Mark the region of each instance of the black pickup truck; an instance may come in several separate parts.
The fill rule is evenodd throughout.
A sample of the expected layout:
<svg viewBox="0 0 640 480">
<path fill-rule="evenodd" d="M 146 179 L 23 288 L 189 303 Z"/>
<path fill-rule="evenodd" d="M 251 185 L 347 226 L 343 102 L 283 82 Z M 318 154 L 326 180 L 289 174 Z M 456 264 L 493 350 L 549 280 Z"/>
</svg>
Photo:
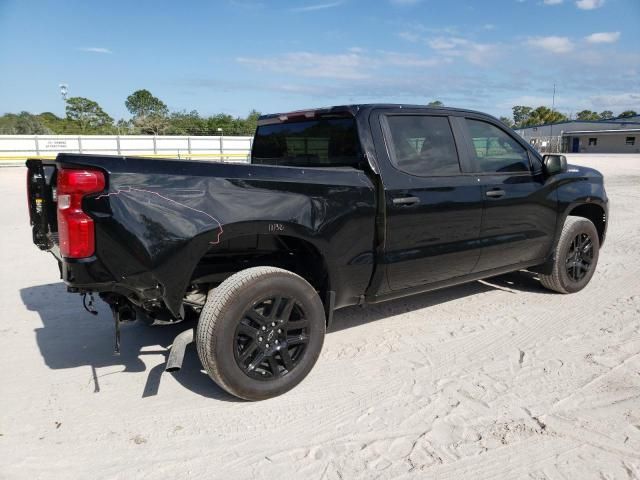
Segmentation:
<svg viewBox="0 0 640 480">
<path fill-rule="evenodd" d="M 136 319 L 159 323 L 175 322 L 194 316 L 198 324 L 177 337 L 168 358 L 168 369 L 180 368 L 185 344 L 195 339 L 201 361 L 214 382 L 232 394 L 251 401 L 271 397 L 291 389 L 309 373 L 319 355 L 334 309 L 352 305 L 374 303 L 522 269 L 538 273 L 543 287 L 566 294 L 580 290 L 591 280 L 606 233 L 608 204 L 601 174 L 589 168 L 567 166 L 564 155 L 539 155 L 530 145 L 493 117 L 473 111 L 404 105 L 354 105 L 262 116 L 254 138 L 250 165 L 92 155 L 60 154 L 55 161 L 28 160 L 28 195 L 34 244 L 54 254 L 69 291 L 87 296 L 96 293 L 111 306 L 116 322 Z"/>
</svg>

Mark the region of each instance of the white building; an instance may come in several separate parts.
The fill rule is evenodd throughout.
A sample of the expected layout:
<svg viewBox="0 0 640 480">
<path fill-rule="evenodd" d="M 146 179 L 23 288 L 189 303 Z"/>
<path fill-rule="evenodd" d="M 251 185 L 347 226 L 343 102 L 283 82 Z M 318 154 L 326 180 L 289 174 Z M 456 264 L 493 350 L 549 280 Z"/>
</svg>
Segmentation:
<svg viewBox="0 0 640 480">
<path fill-rule="evenodd" d="M 640 153 L 640 116 L 618 118 L 596 121 L 569 121 L 546 125 L 537 125 L 515 130 L 522 137 L 537 149 L 542 152 L 603 153 Z"/>
<path fill-rule="evenodd" d="M 562 137 L 562 152 L 585 153 L 640 153 L 640 123 L 637 128 L 633 128 L 614 130 L 581 130 L 563 132 Z"/>
</svg>

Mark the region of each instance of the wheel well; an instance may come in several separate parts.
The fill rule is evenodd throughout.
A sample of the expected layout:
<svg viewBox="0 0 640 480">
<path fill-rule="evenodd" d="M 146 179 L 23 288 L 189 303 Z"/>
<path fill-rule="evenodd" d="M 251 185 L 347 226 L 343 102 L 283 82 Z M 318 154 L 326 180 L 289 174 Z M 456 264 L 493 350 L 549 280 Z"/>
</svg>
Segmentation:
<svg viewBox="0 0 640 480">
<path fill-rule="evenodd" d="M 597 229 L 600 242 L 602 244 L 604 237 L 606 220 L 604 209 L 598 205 L 594 204 L 584 204 L 577 206 L 570 211 L 568 215 L 582 217 L 591 221 Z"/>
<path fill-rule="evenodd" d="M 229 239 L 212 249 L 200 259 L 193 273 L 188 291 L 208 289 L 221 283 L 232 274 L 250 267 L 263 266 L 271 266 L 283 268 L 299 275 L 309 282 L 318 292 L 324 304 L 329 287 L 328 270 L 323 257 L 317 248 L 309 242 L 296 237 L 281 235 L 256 235 L 237 236 Z"/>
</svg>

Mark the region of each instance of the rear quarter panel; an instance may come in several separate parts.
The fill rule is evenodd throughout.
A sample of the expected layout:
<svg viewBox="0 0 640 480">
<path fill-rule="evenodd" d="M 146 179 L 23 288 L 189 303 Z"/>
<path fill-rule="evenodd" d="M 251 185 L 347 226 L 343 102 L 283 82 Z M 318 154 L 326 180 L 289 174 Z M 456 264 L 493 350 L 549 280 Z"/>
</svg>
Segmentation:
<svg viewBox="0 0 640 480">
<path fill-rule="evenodd" d="M 96 255 L 117 282 L 140 292 L 160 292 L 170 310 L 176 315 L 195 266 L 204 254 L 224 242 L 239 236 L 255 234 L 277 234 L 301 238 L 313 244 L 323 256 L 329 270 L 330 288 L 339 293 L 336 306 L 362 294 L 368 285 L 373 267 L 375 211 L 375 191 L 372 183 L 363 172 L 353 169 L 313 169 L 115 157 L 81 156 L 66 156 L 58 161 L 72 166 L 77 163 L 99 167 L 108 172 L 108 190 L 85 200 L 84 208 L 96 221 Z"/>
</svg>

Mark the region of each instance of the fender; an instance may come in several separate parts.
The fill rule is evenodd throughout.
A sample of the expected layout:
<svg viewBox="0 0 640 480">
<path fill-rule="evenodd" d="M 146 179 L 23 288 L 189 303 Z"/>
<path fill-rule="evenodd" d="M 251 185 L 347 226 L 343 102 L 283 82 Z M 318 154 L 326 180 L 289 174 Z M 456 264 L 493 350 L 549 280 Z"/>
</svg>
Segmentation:
<svg viewBox="0 0 640 480">
<path fill-rule="evenodd" d="M 608 221 L 608 199 L 604 190 L 603 177 L 598 171 L 585 167 L 570 165 L 567 172 L 554 176 L 550 180 L 556 183 L 555 190 L 558 204 L 557 209 L 558 213 L 554 238 L 551 249 L 544 264 L 531 269 L 539 273 L 549 273 L 554 259 L 555 249 L 560 237 L 566 218 L 577 208 L 590 205 L 594 205 L 602 209 L 604 218 L 599 226 L 597 220 L 584 215 L 595 223 L 599 231 L 602 245 L 605 239 Z"/>
</svg>

